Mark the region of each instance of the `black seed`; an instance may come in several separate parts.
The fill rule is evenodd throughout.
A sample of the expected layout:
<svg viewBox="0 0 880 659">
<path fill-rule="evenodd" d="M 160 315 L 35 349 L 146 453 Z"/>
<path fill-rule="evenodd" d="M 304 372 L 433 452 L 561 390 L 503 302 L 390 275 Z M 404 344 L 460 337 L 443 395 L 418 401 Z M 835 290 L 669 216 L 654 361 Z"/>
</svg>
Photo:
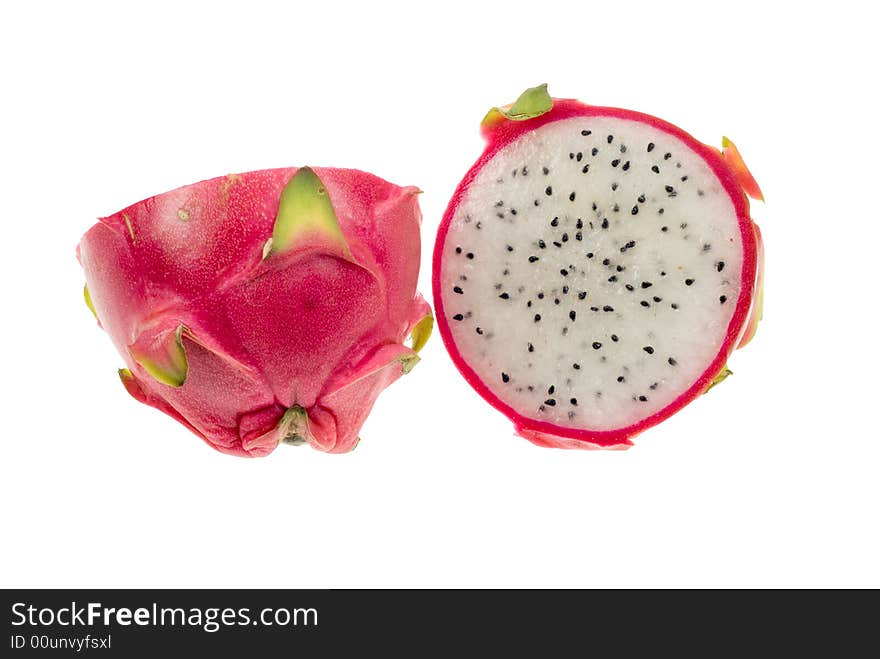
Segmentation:
<svg viewBox="0 0 880 659">
<path fill-rule="evenodd" d="M 702 247 L 702 251 L 705 252 L 707 252 L 711 250 L 711 244 L 707 243 L 705 243 Z"/>
<path fill-rule="evenodd" d="M 557 248 L 561 248 L 562 247 L 562 243 L 558 241 L 554 241 L 553 243 Z"/>
<path fill-rule="evenodd" d="M 613 182 L 615 183 L 612 183 L 611 188 L 612 191 L 616 191 L 618 189 L 619 185 L 617 182 Z"/>
<path fill-rule="evenodd" d="M 668 274 L 664 271 L 662 271 L 661 270 L 660 275 L 665 277 Z"/>
<path fill-rule="evenodd" d="M 508 383 L 510 380 L 510 379 L 509 375 L 503 372 L 501 374 L 501 378 L 504 383 Z"/>
<path fill-rule="evenodd" d="M 724 269 L 725 265 L 724 261 L 720 261 L 716 264 L 716 268 L 718 272 L 720 272 Z"/>
<path fill-rule="evenodd" d="M 681 229 L 685 229 L 688 225 L 685 221 L 684 223 L 681 223 L 680 226 Z"/>
<path fill-rule="evenodd" d="M 658 388 L 659 384 L 658 382 L 654 382 L 649 387 L 649 389 L 654 390 L 655 390 Z"/>
<path fill-rule="evenodd" d="M 528 258 L 530 263 L 533 263 L 539 260 L 539 257 L 533 255 Z"/>
<path fill-rule="evenodd" d="M 620 147 L 620 152 L 622 153 L 626 153 L 627 149 L 627 147 L 623 144 L 621 144 Z"/>
<path fill-rule="evenodd" d="M 659 303 L 662 302 L 662 298 L 658 296 L 653 296 L 653 299 L 655 303 Z"/>
<path fill-rule="evenodd" d="M 474 254 L 471 252 L 470 252 L 466 254 L 466 258 L 473 260 L 474 258 Z"/>
<path fill-rule="evenodd" d="M 538 323 L 541 319 L 541 315 L 539 314 L 535 314 L 534 317 L 534 322 Z"/>
<path fill-rule="evenodd" d="M 669 152 L 668 152 L 664 154 L 664 160 L 668 160 L 673 155 Z"/>
<path fill-rule="evenodd" d="M 545 194 L 548 196 L 551 196 L 552 194 L 552 188 L 551 186 L 547 186 L 545 190 Z"/>
<path fill-rule="evenodd" d="M 456 247 L 455 250 L 457 254 L 461 254 L 463 250 L 462 249 L 461 247 Z"/>
<path fill-rule="evenodd" d="M 612 276 L 608 278 L 608 282 L 613 283 L 617 281 L 618 279 L 616 275 L 612 275 Z"/>
<path fill-rule="evenodd" d="M 584 291 L 582 291 L 578 293 L 578 299 L 582 300 L 586 298 L 587 293 Z"/>
<path fill-rule="evenodd" d="M 563 233 L 561 237 L 561 240 L 563 243 L 568 241 L 569 237 L 567 233 Z"/>
<path fill-rule="evenodd" d="M 650 305 L 649 301 L 643 300 L 639 303 L 644 307 L 649 307 Z"/>
<path fill-rule="evenodd" d="M 671 193 L 675 191 L 674 190 L 673 186 L 669 185 L 667 185 L 665 186 L 665 190 L 667 193 Z"/>
<path fill-rule="evenodd" d="M 592 204 L 592 210 L 595 211 L 597 210 L 597 205 L 594 201 Z M 592 223 L 591 226 L 592 228 Z"/>
<path fill-rule="evenodd" d="M 685 283 L 687 286 L 691 286 L 693 284 L 695 280 L 691 278 L 687 278 L 689 279 L 685 279 Z"/>
<path fill-rule="evenodd" d="M 615 334 L 612 334 L 611 337 L 610 337 L 613 342 L 617 342 L 619 341 L 619 337 Z"/>
<path fill-rule="evenodd" d="M 528 170 L 526 166 L 523 166 L 521 172 L 521 173 L 523 176 L 527 176 L 528 174 Z"/>
<path fill-rule="evenodd" d="M 601 224 L 601 227 L 604 229 L 608 229 L 609 225 L 608 219 L 606 218 L 604 218 Z"/>
<path fill-rule="evenodd" d="M 654 352 L 654 348 L 650 346 L 646 346 L 642 348 L 646 353 L 651 354 L 655 353 Z"/>
<path fill-rule="evenodd" d="M 511 215 L 517 215 L 517 210 L 512 208 L 510 211 Z"/>
<path fill-rule="evenodd" d="M 609 305 L 605 305 L 604 307 L 603 305 L 603 311 L 606 312 L 613 312 L 614 310 L 614 308 L 613 307 Z"/>
<path fill-rule="evenodd" d="M 583 161 L 582 160 L 583 156 L 582 152 L 578 152 L 576 155 L 576 158 L 577 162 Z"/>
<path fill-rule="evenodd" d="M 620 163 L 620 159 L 615 159 L 611 161 L 612 168 L 613 167 L 617 167 Z"/>
<path fill-rule="evenodd" d="M 544 175 L 545 175 L 549 174 L 550 170 L 545 166 L 541 168 Z"/>
<path fill-rule="evenodd" d="M 509 252 L 513 252 L 514 250 L 513 246 L 507 245 L 507 251 Z"/>
<path fill-rule="evenodd" d="M 540 203 L 538 199 L 535 199 L 534 202 L 533 202 L 536 207 L 540 205 Z"/>
<path fill-rule="evenodd" d="M 602 262 L 603 265 L 606 266 L 610 265 L 610 260 L 609 258 L 605 258 Z"/>
<path fill-rule="evenodd" d="M 573 369 L 578 370 L 580 369 L 580 364 L 576 363 L 573 363 L 572 366 Z"/>
<path fill-rule="evenodd" d="M 638 198 L 638 202 L 641 203 L 645 203 L 646 199 L 645 195 L 643 194 L 641 194 Z"/>
<path fill-rule="evenodd" d="M 593 342 L 592 345 L 593 349 L 597 350 L 601 348 L 602 346 L 602 344 L 600 342 L 596 341 L 597 342 Z"/>
<path fill-rule="evenodd" d="M 719 298 L 720 303 L 723 304 L 727 301 L 727 297 L 725 295 L 721 295 Z"/>
<path fill-rule="evenodd" d="M 592 259 L 594 257 L 594 253 L 590 252 L 589 251 L 586 255 L 586 256 L 588 259 Z"/>
<path fill-rule="evenodd" d="M 653 142 L 649 142 L 647 146 L 647 152 L 651 152 L 655 148 L 655 144 Z"/>
<path fill-rule="evenodd" d="M 551 398 L 544 401 L 545 404 L 552 407 L 556 405 L 556 400 Z"/>
<path fill-rule="evenodd" d="M 688 176 L 682 176 L 680 180 L 683 182 L 688 180 Z"/>
<path fill-rule="evenodd" d="M 624 376 L 618 376 L 617 378 L 617 382 L 621 383 L 625 382 L 625 380 Z"/>
<path fill-rule="evenodd" d="M 569 290 L 569 288 L 566 284 L 566 286 L 563 286 L 562 292 L 564 293 L 562 294 L 568 294 Z"/>
<path fill-rule="evenodd" d="M 598 148 L 594 147 L 593 147 L 591 151 L 591 155 L 595 157 L 598 153 Z"/>
<path fill-rule="evenodd" d="M 483 330 L 479 327 L 476 327 L 475 330 L 478 335 L 482 335 L 483 334 Z"/>
<path fill-rule="evenodd" d="M 574 159 L 575 155 L 573 152 L 570 152 L 569 154 L 569 158 L 572 159 Z"/>
<path fill-rule="evenodd" d="M 546 248 L 546 244 L 544 240 L 539 238 L 538 243 L 539 248 L 544 249 Z"/>
<path fill-rule="evenodd" d="M 582 136 L 589 136 L 591 133 L 591 131 L 589 130 L 582 130 L 581 133 Z"/>
<path fill-rule="evenodd" d="M 482 228 L 482 224 L 479 220 L 475 225 L 476 229 L 480 230 Z"/>
<path fill-rule="evenodd" d="M 569 318 L 573 321 L 577 320 L 576 319 L 576 312 L 573 310 L 572 309 L 569 313 Z"/>
<path fill-rule="evenodd" d="M 575 239 L 579 241 L 581 241 L 583 237 L 583 235 L 581 231 L 578 231 L 575 235 Z"/>
<path fill-rule="evenodd" d="M 661 229 L 662 232 L 668 232 L 668 226 L 662 226 Z"/>
<path fill-rule="evenodd" d="M 555 392 L 555 385 L 551 385 L 548 389 L 548 395 L 553 395 Z"/>
<path fill-rule="evenodd" d="M 533 301 L 529 300 L 527 302 L 527 307 L 530 308 L 532 307 L 532 302 Z"/>
<path fill-rule="evenodd" d="M 527 345 L 527 349 L 529 353 L 534 352 L 534 348 L 533 344 L 529 343 Z"/>
<path fill-rule="evenodd" d="M 554 217 L 552 221 L 551 219 L 550 225 L 553 227 L 557 227 L 559 223 L 559 219 L 558 217 Z"/>
<path fill-rule="evenodd" d="M 658 166 L 656 165 L 655 165 L 651 167 L 651 170 L 655 173 L 659 174 L 660 171 Z"/>
<path fill-rule="evenodd" d="M 678 363 L 677 362 L 673 357 L 669 357 L 667 361 L 668 361 L 669 365 L 674 366 Z"/>
<path fill-rule="evenodd" d="M 594 312 L 598 312 L 599 310 L 599 308 L 595 306 L 591 306 L 590 309 Z"/>
<path fill-rule="evenodd" d="M 670 305 L 672 309 L 678 309 L 679 307 L 680 306 L 676 303 L 671 303 L 671 305 Z"/>
<path fill-rule="evenodd" d="M 540 299 L 544 299 L 545 296 L 543 292 L 539 293 L 538 293 L 537 297 Z"/>
<path fill-rule="evenodd" d="M 560 270 L 560 274 L 564 277 L 568 276 L 569 272 L 565 269 L 564 268 Z"/>
<path fill-rule="evenodd" d="M 617 272 L 621 272 L 625 270 L 625 267 L 621 265 L 617 265 L 615 269 L 616 269 Z M 625 251 L 625 248 L 621 248 L 621 251 Z"/>
<path fill-rule="evenodd" d="M 615 203 L 612 209 L 614 212 L 618 212 L 619 210 L 619 205 Z"/>
<path fill-rule="evenodd" d="M 626 161 L 622 167 L 622 170 L 627 172 L 630 167 L 630 161 Z"/>
<path fill-rule="evenodd" d="M 570 400 L 570 404 L 574 406 L 577 406 L 577 399 L 575 398 L 571 398 Z"/>
<path fill-rule="evenodd" d="M 452 318 L 457 321 L 461 321 L 465 318 L 464 317 L 463 315 L 459 313 L 460 314 L 455 314 Z"/>
<path fill-rule="evenodd" d="M 456 287 L 453 287 L 453 291 L 458 294 L 463 294 L 463 290 L 458 286 L 454 286 Z"/>
<path fill-rule="evenodd" d="M 652 286 L 653 285 L 652 282 L 644 281 L 641 284 L 641 288 L 644 289 L 646 289 Z"/>
<path fill-rule="evenodd" d="M 582 173 L 588 173 L 589 171 L 589 164 L 585 164 L 582 168 Z"/>
<path fill-rule="evenodd" d="M 505 269 L 502 274 L 505 276 L 509 275 L 510 272 L 509 269 Z"/>
<path fill-rule="evenodd" d="M 647 397 L 643 395 L 641 395 L 637 398 L 642 402 L 646 402 L 647 401 Z"/>
<path fill-rule="evenodd" d="M 510 297 L 508 293 L 505 292 L 497 296 L 501 299 L 507 300 Z"/>
<path fill-rule="evenodd" d="M 639 211 L 639 207 L 637 205 L 632 207 L 631 212 L 632 215 L 637 215 Z"/>
<path fill-rule="evenodd" d="M 607 138 L 607 143 L 612 143 L 613 139 L 613 135 L 608 135 Z"/>
<path fill-rule="evenodd" d="M 625 287 L 628 291 L 633 291 L 634 289 L 634 287 L 630 284 L 626 284 Z"/>
<path fill-rule="evenodd" d="M 554 304 L 557 305 L 561 304 L 560 303 L 560 300 L 557 298 L 554 299 Z"/>
</svg>

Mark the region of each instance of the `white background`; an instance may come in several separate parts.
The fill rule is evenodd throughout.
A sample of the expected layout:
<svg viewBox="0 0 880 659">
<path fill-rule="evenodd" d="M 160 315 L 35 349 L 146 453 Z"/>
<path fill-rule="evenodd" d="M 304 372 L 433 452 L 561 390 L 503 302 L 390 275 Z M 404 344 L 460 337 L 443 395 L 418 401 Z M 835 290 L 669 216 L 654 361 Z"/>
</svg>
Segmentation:
<svg viewBox="0 0 880 659">
<path fill-rule="evenodd" d="M 687 3 L 557 2 L 501 3 L 261 3 L 5 3 L 0 12 L 3 321 L 0 586 L 186 587 L 545 586 L 880 586 L 878 513 L 880 468 L 877 259 L 880 189 L 878 178 L 877 34 L 861 3 Z M 477 124 L 489 106 L 512 101 L 524 88 L 542 82 L 556 95 L 655 113 L 716 146 L 724 133 L 735 139 L 768 198 L 753 210 L 765 233 L 768 259 L 765 319 L 755 341 L 731 360 L 734 377 L 619 453 L 542 450 L 513 435 L 510 422 L 485 404 L 460 377 L 435 334 L 415 371 L 382 394 L 353 454 L 338 456 L 285 446 L 263 460 L 238 459 L 215 453 L 176 422 L 128 397 L 115 375 L 121 360 L 82 302 L 82 278 L 74 247 L 96 217 L 172 187 L 228 172 L 302 164 L 358 167 L 424 190 L 422 292 L 430 293 L 430 250 L 440 217 L 455 185 L 483 148 Z"/>
</svg>

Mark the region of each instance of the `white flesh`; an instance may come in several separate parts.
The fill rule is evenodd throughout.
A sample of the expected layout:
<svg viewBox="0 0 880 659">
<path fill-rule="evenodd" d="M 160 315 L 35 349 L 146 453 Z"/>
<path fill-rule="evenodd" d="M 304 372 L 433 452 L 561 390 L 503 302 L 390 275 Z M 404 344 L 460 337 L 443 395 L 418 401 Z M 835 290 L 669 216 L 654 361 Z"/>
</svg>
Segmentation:
<svg viewBox="0 0 880 659">
<path fill-rule="evenodd" d="M 733 203 L 708 165 L 681 141 L 644 123 L 607 117 L 567 119 L 548 124 L 517 139 L 495 155 L 469 186 L 452 220 L 444 247 L 441 283 L 444 308 L 457 349 L 482 380 L 500 399 L 524 416 L 568 427 L 607 430 L 631 425 L 666 407 L 697 380 L 720 350 L 740 292 L 742 245 Z M 583 220 L 578 241 L 577 219 Z"/>
</svg>

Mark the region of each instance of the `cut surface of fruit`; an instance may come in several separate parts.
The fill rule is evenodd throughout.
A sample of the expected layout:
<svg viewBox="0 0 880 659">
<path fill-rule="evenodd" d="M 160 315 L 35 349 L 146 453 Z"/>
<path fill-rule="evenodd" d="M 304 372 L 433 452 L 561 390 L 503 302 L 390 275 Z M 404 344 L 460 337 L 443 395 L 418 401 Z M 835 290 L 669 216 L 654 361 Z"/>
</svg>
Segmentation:
<svg viewBox="0 0 880 659">
<path fill-rule="evenodd" d="M 721 370 L 741 333 L 755 288 L 755 242 L 746 197 L 719 153 L 666 122 L 636 112 L 583 105 L 576 101 L 556 100 L 552 110 L 526 122 L 500 121 L 488 135 L 488 149 L 463 180 L 450 203 L 439 232 L 434 257 L 434 296 L 440 332 L 455 362 L 466 378 L 489 402 L 513 419 L 520 433 L 540 443 L 563 446 L 616 446 L 680 408 L 705 390 Z"/>
</svg>

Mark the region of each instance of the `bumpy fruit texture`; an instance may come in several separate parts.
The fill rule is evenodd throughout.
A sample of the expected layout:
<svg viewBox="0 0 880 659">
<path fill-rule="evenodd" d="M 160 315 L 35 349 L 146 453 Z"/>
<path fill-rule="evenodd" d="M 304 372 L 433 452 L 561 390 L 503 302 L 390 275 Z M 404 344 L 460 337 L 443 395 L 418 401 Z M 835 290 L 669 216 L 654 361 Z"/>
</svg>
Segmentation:
<svg viewBox="0 0 880 659">
<path fill-rule="evenodd" d="M 416 291 L 420 252 L 418 189 L 398 186 L 357 170 L 306 168 L 256 171 L 204 181 L 149 198 L 99 221 L 82 239 L 77 253 L 86 275 L 85 300 L 127 364 L 118 374 L 131 396 L 169 414 L 221 452 L 245 456 L 265 456 L 281 442 L 307 443 L 319 450 L 337 453 L 351 450 L 357 444 L 359 431 L 380 392 L 413 367 L 434 323 L 429 306 Z"/>
<path fill-rule="evenodd" d="M 726 361 L 734 349 L 752 339 L 762 310 L 763 248 L 759 229 L 751 219 L 748 197 L 764 198 L 735 145 L 724 137 L 721 149 L 708 147 L 666 121 L 633 111 L 585 105 L 575 100 L 552 99 L 544 85 L 527 90 L 513 105 L 492 108 L 481 123 L 488 147 L 459 185 L 441 223 L 434 254 L 434 303 L 443 340 L 462 375 L 486 400 L 513 420 L 518 433 L 539 445 L 570 448 L 627 448 L 635 435 L 669 416 L 731 375 Z"/>
</svg>

